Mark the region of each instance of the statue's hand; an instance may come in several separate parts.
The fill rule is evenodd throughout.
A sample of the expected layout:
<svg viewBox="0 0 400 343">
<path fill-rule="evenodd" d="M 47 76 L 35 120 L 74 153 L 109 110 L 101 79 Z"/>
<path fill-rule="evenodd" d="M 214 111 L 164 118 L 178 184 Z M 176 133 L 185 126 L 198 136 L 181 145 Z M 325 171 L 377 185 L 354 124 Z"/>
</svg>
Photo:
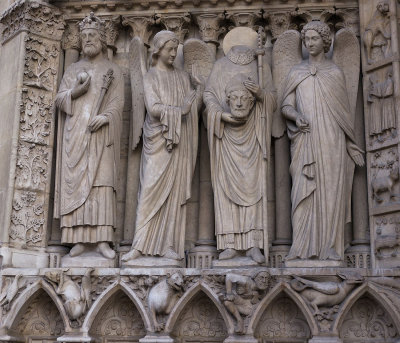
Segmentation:
<svg viewBox="0 0 400 343">
<path fill-rule="evenodd" d="M 181 108 L 182 110 L 182 114 L 184 115 L 188 114 L 191 110 L 191 107 L 196 95 L 196 91 L 192 91 L 184 98 L 183 105 Z"/>
<path fill-rule="evenodd" d="M 259 85 L 252 80 L 248 80 L 244 81 L 244 83 L 245 87 L 259 100 L 262 100 L 263 94 L 263 92 Z"/>
<path fill-rule="evenodd" d="M 227 301 L 233 302 L 235 298 L 234 294 L 226 294 L 225 299 Z"/>
<path fill-rule="evenodd" d="M 82 83 L 80 83 L 78 79 L 78 81 L 74 88 L 72 89 L 71 96 L 73 100 L 78 98 L 83 95 L 88 91 L 90 84 L 91 78 L 90 76 Z"/>
<path fill-rule="evenodd" d="M 347 151 L 350 156 L 356 165 L 360 167 L 363 167 L 365 164 L 363 153 L 364 153 L 357 145 L 350 141 L 347 141 L 346 144 Z"/>
<path fill-rule="evenodd" d="M 199 72 L 197 64 L 193 64 L 192 67 L 192 80 L 193 84 L 197 87 L 198 86 L 203 86 L 203 88 L 205 84 L 205 80 L 204 79 Z"/>
<path fill-rule="evenodd" d="M 297 117 L 296 121 L 296 125 L 302 133 L 305 133 L 310 131 L 310 126 L 308 121 L 305 117 L 304 115 L 300 114 Z"/>
<path fill-rule="evenodd" d="M 233 115 L 227 112 L 223 112 L 222 115 L 221 119 L 225 122 L 230 124 L 237 125 L 242 124 L 246 121 L 245 118 L 236 118 L 232 116 Z"/>
<path fill-rule="evenodd" d="M 95 132 L 96 131 L 104 125 L 109 123 L 109 120 L 107 116 L 102 115 L 98 115 L 89 123 L 88 127 L 91 132 Z"/>
</svg>

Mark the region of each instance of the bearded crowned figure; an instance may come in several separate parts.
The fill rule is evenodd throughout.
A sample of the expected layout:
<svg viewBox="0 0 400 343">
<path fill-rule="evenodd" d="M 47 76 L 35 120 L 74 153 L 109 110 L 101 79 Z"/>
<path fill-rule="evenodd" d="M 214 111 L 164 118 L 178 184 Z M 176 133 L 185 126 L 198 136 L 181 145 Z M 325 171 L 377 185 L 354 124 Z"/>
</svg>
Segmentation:
<svg viewBox="0 0 400 343">
<path fill-rule="evenodd" d="M 272 117 L 276 105 L 269 65 L 264 61 L 262 67 L 265 84 L 259 85 L 258 66 L 251 40 L 251 31 L 257 36 L 253 30 L 248 28 L 247 41 L 235 44 L 227 51 L 226 56 L 216 62 L 207 82 L 204 98 L 207 108 L 207 126 L 214 200 L 217 247 L 220 251 L 218 264 L 225 263 L 220 260 L 230 260 L 245 254 L 251 261 L 246 263 L 257 265 L 266 262 L 261 250 L 268 256 L 267 191 L 268 168 L 267 163 L 269 157 Z M 230 34 L 234 35 L 235 28 Z"/>
<path fill-rule="evenodd" d="M 191 194 L 191 185 L 197 154 L 198 126 L 198 107 L 201 103 L 204 81 L 194 73 L 192 79 L 197 89 L 193 89 L 188 73 L 174 67 L 174 62 L 177 52 L 179 42 L 175 34 L 170 31 L 164 30 L 157 33 L 154 38 L 154 48 L 152 56 L 152 66 L 144 76 L 143 80 L 144 100 L 147 111 L 146 117 L 143 127 L 143 146 L 140 170 L 140 184 L 135 233 L 131 251 L 123 256 L 122 260 L 126 262 L 143 257 L 142 262 L 146 263 L 146 256 L 151 257 L 155 256 L 177 261 L 184 259 L 184 250 L 186 219 L 186 204 Z M 138 47 L 144 47 L 142 43 Z"/>
<path fill-rule="evenodd" d="M 71 65 L 64 74 L 55 102 L 56 107 L 60 110 L 58 138 L 55 201 L 55 218 L 59 217 L 62 231 L 61 243 L 74 244 L 69 254 L 72 258 L 96 247 L 100 254 L 109 259 L 115 258 L 115 253 L 108 244 L 113 241 L 113 233 L 116 222 L 116 193 L 120 155 L 120 138 L 124 100 L 124 79 L 119 67 L 105 58 L 104 54 L 107 48 L 105 38 L 104 23 L 92 13 L 79 24 L 84 58 Z"/>
<path fill-rule="evenodd" d="M 333 57 L 334 63 L 324 55 L 329 51 L 331 44 L 330 28 L 325 24 L 316 20 L 306 24 L 301 33 L 302 40 L 309 53 L 309 59 L 293 67 L 290 71 L 281 89 L 281 111 L 287 122 L 288 135 L 291 140 L 291 160 L 290 171 L 292 178 L 292 206 L 293 244 L 285 262 L 289 267 L 292 260 L 322 260 L 328 265 L 326 261 L 340 264 L 344 257 L 344 243 L 343 239 L 345 224 L 350 222 L 350 211 L 351 189 L 353 179 L 354 163 L 359 166 L 364 165 L 363 151 L 355 144 L 354 125 L 355 101 L 357 93 L 359 66 L 359 46 L 356 38 L 352 32 L 344 29 L 336 33 Z M 341 68 L 352 68 L 344 74 Z M 346 61 L 341 60 L 342 56 L 346 56 Z M 287 34 L 294 37 L 293 31 Z M 296 51 L 295 44 L 291 50 Z"/>
</svg>

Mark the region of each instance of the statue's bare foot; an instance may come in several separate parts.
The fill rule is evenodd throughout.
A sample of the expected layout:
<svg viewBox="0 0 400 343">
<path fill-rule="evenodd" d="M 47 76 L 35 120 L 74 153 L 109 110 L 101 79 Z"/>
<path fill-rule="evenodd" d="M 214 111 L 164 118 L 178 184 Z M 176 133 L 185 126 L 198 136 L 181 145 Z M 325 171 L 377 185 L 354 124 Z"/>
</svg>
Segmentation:
<svg viewBox="0 0 400 343">
<path fill-rule="evenodd" d="M 227 249 L 226 249 L 219 254 L 219 259 L 222 260 L 226 260 L 231 259 L 237 256 L 237 254 L 238 254 L 236 250 L 229 248 Z"/>
<path fill-rule="evenodd" d="M 165 258 L 176 260 L 180 260 L 181 259 L 179 255 L 171 248 L 168 248 L 164 255 L 162 256 Z"/>
<path fill-rule="evenodd" d="M 136 249 L 132 249 L 132 250 L 122 256 L 121 260 L 124 262 L 125 262 L 139 258 L 143 256 L 141 252 L 140 251 Z"/>
<path fill-rule="evenodd" d="M 246 255 L 247 256 L 254 260 L 256 262 L 260 264 L 264 262 L 265 262 L 265 258 L 262 254 L 259 248 L 254 247 L 247 250 Z"/>
<path fill-rule="evenodd" d="M 85 251 L 85 247 L 84 244 L 80 243 L 76 243 L 71 249 L 69 253 L 69 254 L 71 257 L 75 257 L 80 255 Z"/>
<path fill-rule="evenodd" d="M 110 247 L 108 242 L 100 242 L 97 247 L 98 251 L 106 258 L 108 259 L 112 259 L 115 258 L 115 251 L 112 249 Z"/>
</svg>

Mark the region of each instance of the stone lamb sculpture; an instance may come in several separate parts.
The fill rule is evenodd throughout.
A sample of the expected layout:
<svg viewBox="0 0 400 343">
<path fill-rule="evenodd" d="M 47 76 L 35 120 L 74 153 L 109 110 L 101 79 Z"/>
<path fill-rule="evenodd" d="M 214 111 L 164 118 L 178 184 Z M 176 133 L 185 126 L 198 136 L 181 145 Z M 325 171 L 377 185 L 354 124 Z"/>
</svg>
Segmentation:
<svg viewBox="0 0 400 343">
<path fill-rule="evenodd" d="M 379 177 L 375 177 L 371 182 L 373 192 L 373 196 L 378 203 L 382 203 L 383 199 L 380 195 L 380 193 L 389 192 L 390 196 L 390 200 L 391 199 L 397 196 L 393 192 L 394 186 L 399 179 L 399 167 L 398 162 L 392 164 L 389 175 Z"/>
<path fill-rule="evenodd" d="M 338 273 L 338 276 L 344 280 L 340 282 L 327 281 L 323 282 L 313 281 L 294 275 L 294 279 L 290 283 L 291 287 L 300 294 L 313 309 L 314 311 L 314 315 L 320 315 L 321 313 L 319 309 L 321 307 L 332 307 L 340 304 L 355 287 L 357 283 L 361 283 L 363 280 L 361 276 L 354 274 L 346 274 Z"/>
<path fill-rule="evenodd" d="M 90 276 L 93 269 L 88 269 L 82 278 L 82 281 L 80 286 L 67 275 L 65 273 L 69 269 L 65 269 L 62 271 L 45 272 L 45 276 L 47 280 L 54 288 L 57 294 L 61 296 L 63 300 L 65 309 L 69 318 L 72 320 L 76 320 L 80 323 L 80 317 L 91 307 L 91 299 L 90 295 L 91 287 L 91 283 Z"/>
<path fill-rule="evenodd" d="M 179 272 L 175 272 L 173 275 L 167 274 L 167 278 L 162 280 L 158 283 L 150 290 L 148 298 L 148 302 L 150 311 L 155 327 L 156 332 L 160 331 L 164 328 L 165 324 L 161 323 L 157 320 L 157 315 L 169 315 L 177 302 L 180 298 L 183 284 L 183 275 Z"/>
</svg>

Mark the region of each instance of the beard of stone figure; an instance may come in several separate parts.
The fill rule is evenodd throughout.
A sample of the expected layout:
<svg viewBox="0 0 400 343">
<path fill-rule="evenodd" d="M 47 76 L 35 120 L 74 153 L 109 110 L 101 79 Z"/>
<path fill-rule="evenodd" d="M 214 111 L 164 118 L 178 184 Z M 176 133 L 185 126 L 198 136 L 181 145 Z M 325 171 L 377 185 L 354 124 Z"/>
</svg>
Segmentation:
<svg viewBox="0 0 400 343">
<path fill-rule="evenodd" d="M 269 274 L 266 272 L 260 272 L 255 276 L 254 281 L 258 290 L 265 290 L 268 288 L 269 284 Z"/>
<path fill-rule="evenodd" d="M 97 56 L 102 52 L 103 46 L 102 42 L 101 41 L 101 37 L 99 31 L 95 29 L 90 28 L 88 29 L 84 29 L 81 33 L 82 47 L 84 55 L 90 59 L 91 59 Z"/>
<path fill-rule="evenodd" d="M 255 100 L 253 95 L 249 91 L 245 89 L 241 89 L 239 90 L 234 90 L 229 93 L 228 100 L 228 104 L 229 104 L 232 116 L 238 119 L 246 119 L 249 115 L 254 105 Z"/>
<path fill-rule="evenodd" d="M 163 69 L 169 69 L 173 68 L 173 64 L 175 60 L 177 53 L 178 46 L 178 42 L 174 40 L 169 40 L 171 41 L 166 42 L 159 52 L 157 58 L 157 66 L 162 68 Z"/>
</svg>

